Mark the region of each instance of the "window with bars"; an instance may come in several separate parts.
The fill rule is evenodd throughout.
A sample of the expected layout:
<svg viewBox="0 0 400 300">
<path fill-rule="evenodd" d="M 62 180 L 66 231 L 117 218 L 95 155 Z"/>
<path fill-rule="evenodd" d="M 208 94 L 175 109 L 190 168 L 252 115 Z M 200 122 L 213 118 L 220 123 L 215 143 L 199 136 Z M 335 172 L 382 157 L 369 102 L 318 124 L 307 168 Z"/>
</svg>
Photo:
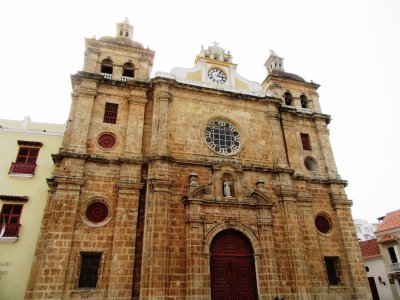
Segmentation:
<svg viewBox="0 0 400 300">
<path fill-rule="evenodd" d="M 339 278 L 340 270 L 339 257 L 324 257 L 324 260 L 327 274 L 328 278 L 329 285 L 339 285 L 340 281 L 340 276 Z"/>
<path fill-rule="evenodd" d="M 304 133 L 300 133 L 301 139 L 303 150 L 311 150 L 311 147 L 309 135 Z"/>
<path fill-rule="evenodd" d="M 23 205 L 17 204 L 4 204 L 2 207 L 0 217 L 0 229 L 1 237 L 18 237 L 20 224 L 20 219 L 22 211 Z"/>
<path fill-rule="evenodd" d="M 117 124 L 116 123 L 118 111 L 118 104 L 112 103 L 107 102 L 105 106 L 105 111 L 103 121 L 105 123 Z"/>
<path fill-rule="evenodd" d="M 96 288 L 98 279 L 98 273 L 100 265 L 100 262 L 102 254 L 101 252 L 81 252 L 81 264 L 78 285 L 79 288 Z"/>
</svg>

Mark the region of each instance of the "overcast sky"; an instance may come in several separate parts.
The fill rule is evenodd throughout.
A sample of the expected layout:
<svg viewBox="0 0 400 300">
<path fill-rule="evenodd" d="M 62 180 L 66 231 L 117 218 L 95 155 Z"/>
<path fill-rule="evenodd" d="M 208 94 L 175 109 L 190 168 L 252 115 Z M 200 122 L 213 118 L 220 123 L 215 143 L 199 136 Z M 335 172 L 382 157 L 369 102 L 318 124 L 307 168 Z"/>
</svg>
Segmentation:
<svg viewBox="0 0 400 300">
<path fill-rule="evenodd" d="M 153 75 L 157 71 L 169 71 L 174 67 L 191 67 L 202 46 L 208 47 L 215 40 L 233 55 L 233 62 L 238 64 L 237 72 L 246 78 L 261 83 L 267 75 L 263 65 L 272 49 L 285 60 L 285 70 L 320 84 L 319 93 L 323 113 L 333 115 L 330 126 L 331 141 L 339 172 L 350 183 L 346 190 L 349 198 L 353 201 L 353 216 L 375 222 L 377 218 L 400 208 L 400 143 L 399 139 L 400 85 L 400 1 L 396 0 L 274 1 L 180 1 L 176 0 L 162 1 L 141 0 L 121 1 L 75 1 L 4 1 L 0 14 L 1 47 L 0 98 L 1 103 L 0 118 L 19 120 L 28 115 L 36 122 L 64 123 L 68 117 L 71 89 L 70 76 L 82 68 L 85 37 L 115 36 L 115 25 L 126 17 L 134 27 L 134 39 L 156 51 Z"/>
</svg>

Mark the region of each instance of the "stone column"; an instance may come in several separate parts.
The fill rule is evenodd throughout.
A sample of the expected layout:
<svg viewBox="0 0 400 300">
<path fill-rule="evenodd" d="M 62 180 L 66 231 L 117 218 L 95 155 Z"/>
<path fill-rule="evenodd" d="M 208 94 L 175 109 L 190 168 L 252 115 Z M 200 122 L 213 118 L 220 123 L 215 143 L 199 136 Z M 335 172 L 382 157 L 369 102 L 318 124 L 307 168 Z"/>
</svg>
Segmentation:
<svg viewBox="0 0 400 300">
<path fill-rule="evenodd" d="M 168 265 L 168 255 L 169 207 L 169 203 L 171 195 L 172 180 L 150 179 L 148 182 L 148 196 L 146 200 L 145 225 L 144 230 L 143 248 L 142 269 L 142 278 L 140 292 L 141 299 L 166 299 L 167 293 Z"/>
<path fill-rule="evenodd" d="M 111 264 L 109 280 L 108 299 L 123 299 L 130 300 L 132 296 L 132 288 L 134 265 L 136 232 L 136 228 L 138 209 L 139 194 L 143 184 L 138 182 L 126 181 L 120 181 L 117 183 L 118 191 L 118 198 L 117 205 L 115 209 L 115 225 L 112 245 Z"/>
<path fill-rule="evenodd" d="M 70 295 L 63 295 L 63 291 L 67 292 L 66 285 L 70 283 L 68 280 L 68 274 L 72 274 L 74 266 L 70 262 L 71 247 L 74 233 L 74 229 L 81 189 L 85 181 L 83 178 L 73 177 L 63 177 L 59 176 L 54 178 L 54 184 L 57 186 L 53 195 L 49 200 L 49 213 L 48 226 L 41 233 L 40 240 L 44 240 L 43 249 L 38 249 L 41 253 L 37 258 L 36 267 L 37 265 L 36 274 L 30 274 L 37 279 L 32 280 L 33 284 L 32 289 L 26 293 L 26 299 L 61 299 Z"/>
<path fill-rule="evenodd" d="M 283 267 L 282 273 L 286 275 L 290 273 L 289 280 L 293 288 L 290 292 L 296 295 L 297 299 L 311 299 L 309 273 L 307 264 L 305 260 L 306 254 L 304 246 L 304 242 L 300 224 L 298 218 L 298 209 L 296 201 L 297 191 L 290 185 L 280 185 L 280 192 L 283 221 L 285 223 L 285 227 L 287 246 L 288 257 L 290 261 Z"/>
<path fill-rule="evenodd" d="M 331 185 L 331 204 L 336 214 L 340 233 L 342 240 L 345 257 L 341 258 L 341 267 L 349 273 L 350 285 L 352 292 L 352 298 L 357 299 L 370 299 L 370 293 L 369 286 L 363 265 L 363 262 L 358 242 L 354 224 L 350 208 L 352 205 L 352 201 L 348 200 L 346 195 L 345 195 L 342 187 Z"/>
</svg>

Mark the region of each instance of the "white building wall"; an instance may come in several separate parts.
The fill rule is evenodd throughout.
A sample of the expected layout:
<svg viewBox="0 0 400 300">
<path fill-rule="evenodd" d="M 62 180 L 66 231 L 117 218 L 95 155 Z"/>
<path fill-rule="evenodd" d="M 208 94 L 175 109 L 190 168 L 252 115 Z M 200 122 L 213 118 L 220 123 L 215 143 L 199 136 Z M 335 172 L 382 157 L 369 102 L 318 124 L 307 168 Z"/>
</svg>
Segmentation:
<svg viewBox="0 0 400 300">
<path fill-rule="evenodd" d="M 385 265 L 382 257 L 375 258 L 364 260 L 364 264 L 369 270 L 367 273 L 368 277 L 374 277 L 378 292 L 379 296 L 381 300 L 393 300 L 398 299 L 393 296 L 387 275 Z M 379 282 L 379 276 L 382 280 L 382 283 Z"/>
</svg>

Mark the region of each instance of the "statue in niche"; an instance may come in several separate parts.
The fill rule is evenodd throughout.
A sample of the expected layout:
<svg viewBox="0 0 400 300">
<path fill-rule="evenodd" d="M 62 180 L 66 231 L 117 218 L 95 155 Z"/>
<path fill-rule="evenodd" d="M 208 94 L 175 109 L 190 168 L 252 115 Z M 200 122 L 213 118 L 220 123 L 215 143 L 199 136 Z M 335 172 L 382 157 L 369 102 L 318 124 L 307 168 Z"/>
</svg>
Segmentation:
<svg viewBox="0 0 400 300">
<path fill-rule="evenodd" d="M 232 197 L 231 192 L 231 188 L 232 182 L 227 179 L 225 179 L 223 183 L 223 195 L 226 197 Z"/>
</svg>

